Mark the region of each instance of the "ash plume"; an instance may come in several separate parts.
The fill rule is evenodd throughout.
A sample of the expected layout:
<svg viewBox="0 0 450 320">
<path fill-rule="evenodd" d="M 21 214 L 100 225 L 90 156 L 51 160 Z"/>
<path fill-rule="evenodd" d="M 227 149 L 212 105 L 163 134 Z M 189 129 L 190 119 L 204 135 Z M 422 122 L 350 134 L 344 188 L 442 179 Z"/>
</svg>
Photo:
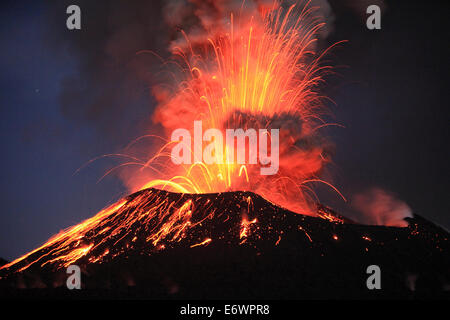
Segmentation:
<svg viewBox="0 0 450 320">
<path fill-rule="evenodd" d="M 65 0 L 48 6 L 48 23 L 43 40 L 49 48 L 71 57 L 74 64 L 74 72 L 66 76 L 62 82 L 59 97 L 62 115 L 73 123 L 74 127 L 89 128 L 96 145 L 90 140 L 77 148 L 91 157 L 104 153 L 121 152 L 126 145 L 135 138 L 149 133 L 159 135 L 166 131 L 159 121 L 154 122 L 156 105 L 161 104 L 165 92 L 159 88 L 161 84 L 171 86 L 161 71 L 161 61 L 156 55 L 166 59 L 170 57 L 175 46 L 183 46 L 186 42 L 185 34 L 193 44 L 204 45 L 207 41 L 206 33 L 211 32 L 217 35 L 227 29 L 227 21 L 231 12 L 238 12 L 243 22 L 260 17 L 255 12 L 272 9 L 278 6 L 288 7 L 297 1 L 275 1 L 269 0 L 247 1 L 236 0 L 228 1 L 174 0 L 168 1 L 91 1 L 83 0 L 76 2 L 82 13 L 82 29 L 76 32 L 70 31 L 65 27 L 66 14 L 61 14 L 73 2 Z M 311 6 L 317 7 L 317 15 L 322 17 L 328 23 L 319 31 L 319 37 L 324 38 L 332 31 L 333 11 L 326 0 L 312 0 Z M 183 113 L 182 106 L 174 116 Z M 155 147 L 148 146 L 152 149 L 146 155 L 154 151 Z M 125 182 L 128 187 L 134 183 Z M 176 73 L 175 67 L 169 70 Z M 122 175 L 129 177 L 129 173 Z"/>
<path fill-rule="evenodd" d="M 403 227 L 408 226 L 408 223 L 404 219 L 408 217 L 411 218 L 413 217 L 411 208 L 407 204 L 400 200 L 392 193 L 379 188 L 372 188 L 365 192 L 356 194 L 353 196 L 352 203 L 354 209 L 360 213 L 359 218 L 361 223 L 372 225 L 379 225 Z"/>
</svg>

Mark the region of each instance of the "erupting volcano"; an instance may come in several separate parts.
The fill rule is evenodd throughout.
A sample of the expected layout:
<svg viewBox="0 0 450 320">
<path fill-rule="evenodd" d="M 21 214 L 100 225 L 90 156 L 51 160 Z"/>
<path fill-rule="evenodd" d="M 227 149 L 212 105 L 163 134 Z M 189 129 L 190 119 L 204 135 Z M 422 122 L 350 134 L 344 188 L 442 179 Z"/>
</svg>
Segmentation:
<svg viewBox="0 0 450 320">
<path fill-rule="evenodd" d="M 333 146 L 322 133 L 324 127 L 337 124 L 327 122 L 326 98 L 319 92 L 325 78 L 333 69 L 323 61 L 332 46 L 321 51 L 318 38 L 325 24 L 312 5 L 285 7 L 276 1 L 257 1 L 234 8 L 222 8 L 222 3 L 212 5 L 225 15 L 218 25 L 202 20 L 205 33 L 182 32 L 182 37 L 173 41 L 171 48 L 174 58 L 163 64 L 178 66 L 168 73 L 176 81 L 153 87 L 152 91 L 158 102 L 152 121 L 163 128 L 162 145 L 151 155 L 138 145 L 145 139 L 158 139 L 153 136 L 144 136 L 134 140 L 121 155 L 131 160 L 109 170 L 106 175 L 123 168 L 138 167 L 134 170 L 119 173 L 132 193 L 79 224 L 60 232 L 38 248 L 0 268 L 0 286 L 7 291 L 13 288 L 64 288 L 67 267 L 75 263 L 83 270 L 83 288 L 95 296 L 101 289 L 115 289 L 114 294 L 121 295 L 132 286 L 145 296 L 154 298 L 169 297 L 256 297 L 273 298 L 356 297 L 376 295 L 365 288 L 366 266 L 378 264 L 383 269 L 384 296 L 409 297 L 415 289 L 422 293 L 420 281 L 428 281 L 432 272 L 438 293 L 449 278 L 448 232 L 416 216 L 408 219 L 409 226 L 402 228 L 359 225 L 320 204 L 312 186 L 320 182 L 338 197 L 345 198 L 333 184 L 322 176 L 331 158 Z M 261 163 L 241 163 L 229 155 L 229 146 L 210 138 L 207 149 L 214 161 L 207 163 L 199 155 L 204 151 L 188 144 L 187 149 L 194 160 L 191 165 L 173 162 L 173 145 L 185 141 L 173 141 L 171 133 L 180 128 L 187 129 L 192 136 L 196 135 L 194 123 L 202 121 L 204 129 L 216 128 L 223 133 L 229 128 L 246 130 L 279 129 L 279 168 L 274 175 L 260 175 Z M 418 274 L 420 282 L 413 288 L 406 283 L 409 274 Z M 254 146 L 257 152 L 274 153 L 274 148 L 261 145 Z M 243 144 L 252 148 L 251 138 Z M 251 157 L 244 149 L 243 153 L 246 159 Z"/>
<path fill-rule="evenodd" d="M 250 14 L 243 9 L 229 13 L 223 30 L 217 26 L 205 34 L 203 39 L 191 39 L 187 35 L 172 44 L 173 59 L 165 64 L 173 63 L 179 67 L 169 74 L 178 80 L 169 89 L 165 86 L 154 86 L 152 90 L 159 104 L 152 120 L 163 127 L 168 141 L 153 155 L 145 161 L 134 156 L 132 160 L 117 167 L 140 166 L 138 173 L 126 176 L 125 180 L 132 191 L 153 187 L 186 193 L 203 193 L 246 190 L 254 192 L 273 202 L 298 212 L 314 215 L 315 195 L 311 187 L 314 183 L 323 183 L 342 196 L 332 184 L 318 177 L 330 159 L 332 145 L 319 133 L 323 128 L 330 125 L 324 118 L 327 112 L 323 102 L 327 99 L 319 93 L 319 89 L 325 75 L 331 72 L 331 67 L 320 61 L 331 48 L 318 52 L 318 32 L 325 24 L 313 14 L 318 9 L 307 5 L 300 9 L 293 5 L 286 9 L 276 2 L 257 5 Z M 260 175 L 261 164 L 249 164 L 251 153 L 238 146 L 237 152 L 232 153 L 233 144 L 222 147 L 222 141 L 209 137 L 203 137 L 209 144 L 204 151 L 188 143 L 185 147 L 194 159 L 193 164 L 172 164 L 174 143 L 187 143 L 170 139 L 172 133 L 179 128 L 186 129 L 195 137 L 194 124 L 197 120 L 202 122 L 204 131 L 213 128 L 224 133 L 228 129 L 256 130 L 269 129 L 279 129 L 279 166 L 275 175 Z M 246 145 L 260 153 L 264 147 L 266 154 L 274 152 L 270 146 L 255 145 L 249 137 Z M 146 138 L 155 138 L 144 136 L 131 143 L 126 150 L 135 148 L 142 154 L 137 144 Z M 206 152 L 213 158 L 212 163 L 203 162 L 201 154 Z M 240 151 L 247 157 L 244 164 L 235 158 Z M 150 181 L 140 182 L 148 176 Z"/>
</svg>

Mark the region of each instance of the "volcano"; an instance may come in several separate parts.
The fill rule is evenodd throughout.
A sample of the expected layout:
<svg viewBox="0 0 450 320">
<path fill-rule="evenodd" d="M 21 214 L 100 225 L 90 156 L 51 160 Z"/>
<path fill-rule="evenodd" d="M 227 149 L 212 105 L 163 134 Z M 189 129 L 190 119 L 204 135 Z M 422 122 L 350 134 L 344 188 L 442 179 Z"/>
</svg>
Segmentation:
<svg viewBox="0 0 450 320">
<path fill-rule="evenodd" d="M 189 194 L 173 193 L 156 189 L 145 189 L 127 197 L 100 212 L 92 218 L 59 233 L 42 246 L 26 255 L 0 268 L 0 291 L 2 295 L 17 296 L 36 295 L 66 297 L 78 296 L 87 297 L 142 297 L 156 299 L 195 299 L 199 298 L 218 299 L 264 298 L 271 299 L 361 298 L 386 298 L 443 297 L 450 278 L 449 233 L 418 215 L 408 219 L 408 228 L 359 225 L 321 205 L 317 205 L 317 218 L 288 211 L 251 192 L 229 192 L 213 194 Z M 82 290 L 67 290 L 66 285 L 66 268 L 72 264 L 78 265 L 82 272 Z M 366 285 L 367 269 L 371 265 L 378 265 L 381 271 L 381 290 L 369 290 Z"/>
</svg>

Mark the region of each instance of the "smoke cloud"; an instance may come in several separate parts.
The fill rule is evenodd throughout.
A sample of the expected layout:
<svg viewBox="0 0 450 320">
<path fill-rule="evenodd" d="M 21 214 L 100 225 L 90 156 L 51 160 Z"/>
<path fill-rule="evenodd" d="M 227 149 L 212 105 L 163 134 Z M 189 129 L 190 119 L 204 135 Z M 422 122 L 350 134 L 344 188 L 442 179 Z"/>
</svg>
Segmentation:
<svg viewBox="0 0 450 320">
<path fill-rule="evenodd" d="M 286 9 L 293 5 L 295 5 L 300 8 L 308 5 L 315 10 L 315 14 L 316 18 L 322 21 L 326 21 L 326 25 L 322 27 L 318 34 L 319 38 L 325 39 L 332 31 L 333 27 L 334 15 L 331 7 L 327 0 L 313 0 L 309 1 L 303 0 L 296 1 L 292 0 L 279 1 L 275 0 L 251 0 L 247 1 L 237 0 L 169 0 L 163 9 L 165 20 L 171 30 L 183 30 L 185 36 L 179 32 L 177 34 L 170 44 L 170 48 L 172 52 L 176 49 L 180 49 L 184 50 L 188 45 L 186 41 L 186 35 L 189 40 L 189 45 L 194 46 L 207 44 L 210 37 L 214 38 L 223 34 L 229 32 L 230 16 L 232 14 L 244 24 L 248 23 L 251 21 L 255 24 L 262 23 L 260 14 L 264 12 L 276 10 L 281 7 Z"/>
<path fill-rule="evenodd" d="M 378 188 L 372 188 L 364 193 L 354 194 L 352 201 L 353 208 L 362 214 L 359 217 L 362 223 L 373 225 L 381 225 L 401 227 L 405 227 L 409 224 L 403 219 L 409 217 L 413 218 L 412 211 L 406 203 L 396 198 L 394 194 Z"/>
</svg>

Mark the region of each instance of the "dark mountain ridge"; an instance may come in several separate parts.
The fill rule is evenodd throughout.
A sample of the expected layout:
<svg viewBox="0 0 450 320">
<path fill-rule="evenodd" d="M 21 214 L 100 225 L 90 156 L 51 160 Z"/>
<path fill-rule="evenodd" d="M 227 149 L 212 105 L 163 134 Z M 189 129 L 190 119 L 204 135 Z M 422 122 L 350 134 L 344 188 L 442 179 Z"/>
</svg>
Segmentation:
<svg viewBox="0 0 450 320">
<path fill-rule="evenodd" d="M 37 292 L 43 296 L 72 297 L 93 297 L 195 298 L 221 299 L 240 298 L 308 299 L 313 298 L 380 298 L 443 297 L 449 292 L 445 290 L 450 278 L 449 233 L 418 215 L 407 219 L 410 225 L 406 228 L 361 225 L 353 223 L 323 206 L 317 205 L 318 218 L 294 213 L 273 204 L 251 192 L 230 192 L 218 194 L 179 194 L 153 189 L 147 189 L 126 197 L 119 205 L 115 204 L 94 219 L 69 229 L 23 259 L 0 269 L 0 292 L 9 296 L 22 296 Z M 79 265 L 82 271 L 82 290 L 69 290 L 65 287 L 66 267 L 71 264 Z M 381 268 L 382 290 L 369 290 L 366 285 L 367 269 L 371 265 L 377 265 Z"/>
</svg>

